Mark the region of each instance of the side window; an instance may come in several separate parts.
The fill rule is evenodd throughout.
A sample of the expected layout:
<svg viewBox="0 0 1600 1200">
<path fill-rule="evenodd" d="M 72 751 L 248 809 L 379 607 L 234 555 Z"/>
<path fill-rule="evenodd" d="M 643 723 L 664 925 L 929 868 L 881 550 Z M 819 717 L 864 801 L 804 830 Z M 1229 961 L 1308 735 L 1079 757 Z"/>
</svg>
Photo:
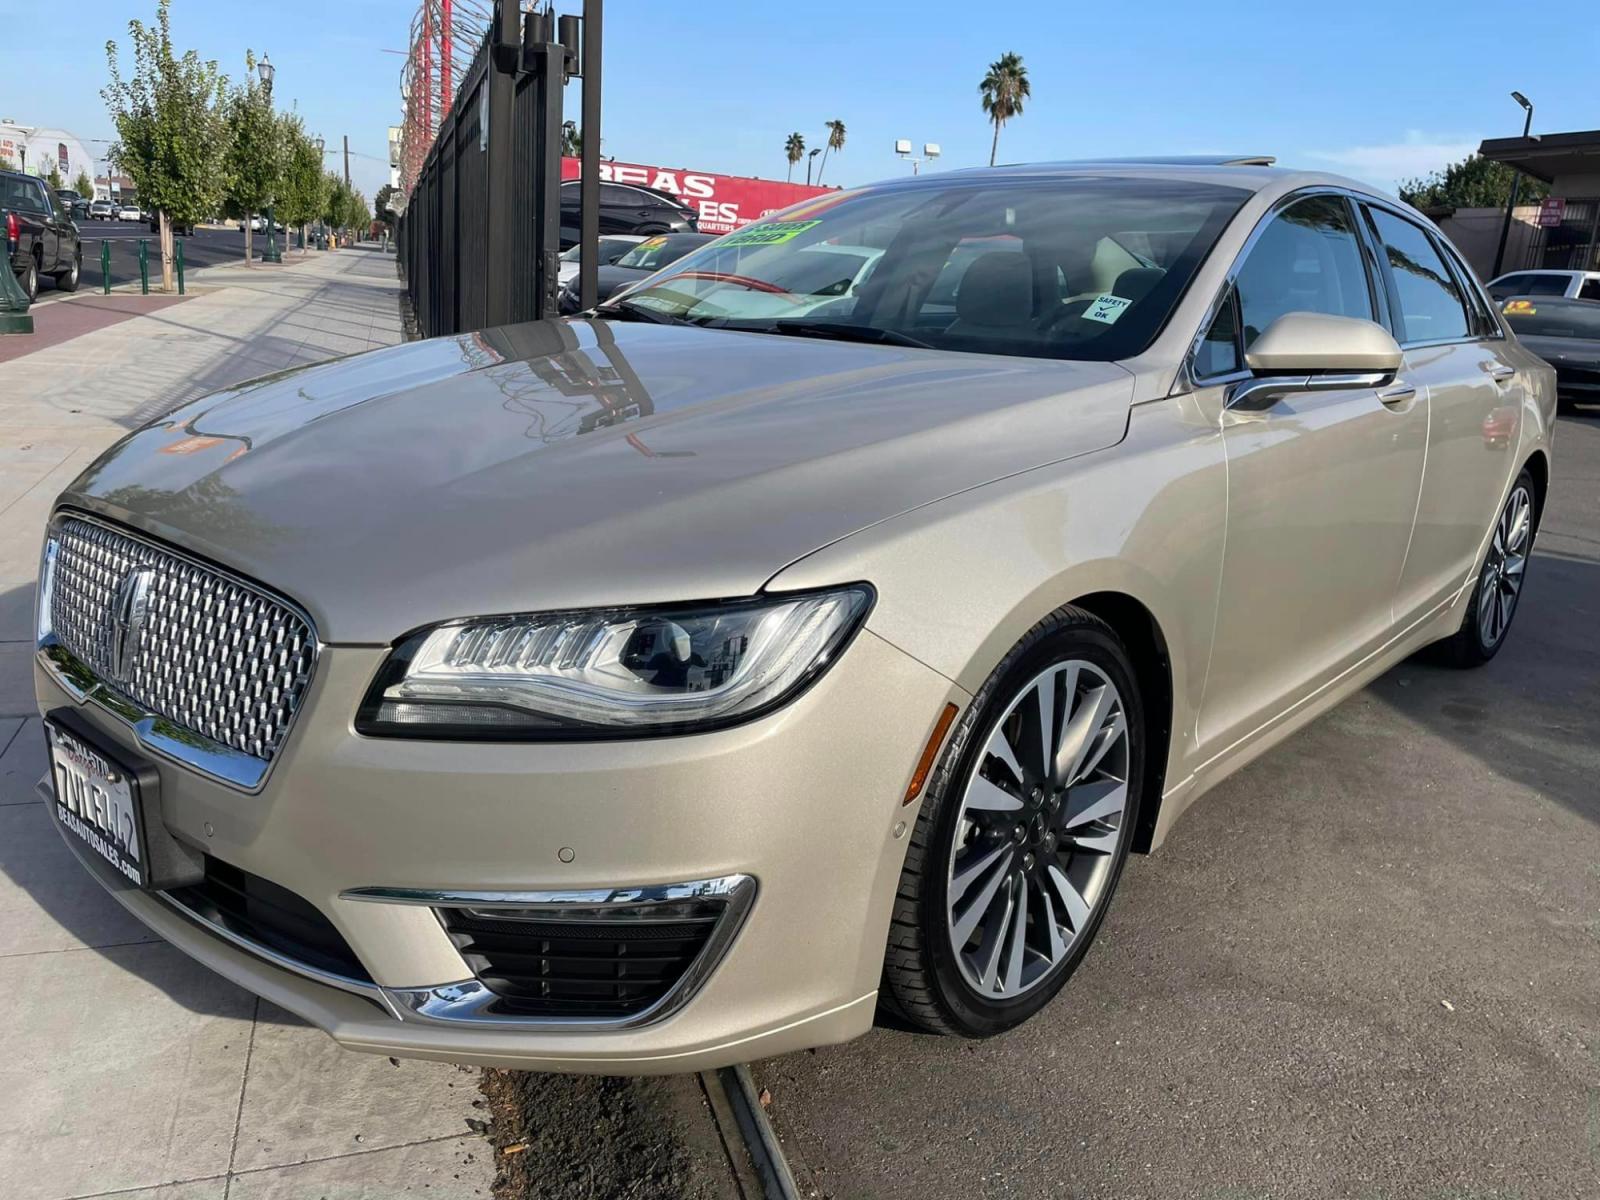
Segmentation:
<svg viewBox="0 0 1600 1200">
<path fill-rule="evenodd" d="M 1242 370 L 1243 364 L 1239 343 L 1238 304 L 1236 294 L 1230 290 L 1194 356 L 1194 373 L 1197 379 L 1206 379 Z"/>
<path fill-rule="evenodd" d="M 618 207 L 644 207 L 648 202 L 646 196 L 630 188 L 614 184 L 602 183 L 600 189 L 600 198 L 602 203 Z"/>
<path fill-rule="evenodd" d="M 1388 274 L 1403 326 L 1399 338 L 1404 344 L 1464 338 L 1469 335 L 1468 315 L 1461 292 L 1424 229 L 1382 208 L 1369 210 L 1388 265 Z"/>
<path fill-rule="evenodd" d="M 1375 318 L 1371 290 L 1349 206 L 1338 196 L 1314 196 L 1294 203 L 1275 216 L 1257 240 L 1235 279 L 1245 350 L 1278 316 L 1297 311 L 1369 319 Z"/>
<path fill-rule="evenodd" d="M 1481 338 L 1492 338 L 1502 336 L 1500 327 L 1484 298 L 1476 277 L 1455 248 L 1439 238 L 1434 243 L 1442 252 L 1467 303 L 1472 335 Z"/>
<path fill-rule="evenodd" d="M 1592 278 L 1585 281 L 1582 285 L 1577 298 L 1592 301 L 1600 301 L 1600 278 Z"/>
</svg>

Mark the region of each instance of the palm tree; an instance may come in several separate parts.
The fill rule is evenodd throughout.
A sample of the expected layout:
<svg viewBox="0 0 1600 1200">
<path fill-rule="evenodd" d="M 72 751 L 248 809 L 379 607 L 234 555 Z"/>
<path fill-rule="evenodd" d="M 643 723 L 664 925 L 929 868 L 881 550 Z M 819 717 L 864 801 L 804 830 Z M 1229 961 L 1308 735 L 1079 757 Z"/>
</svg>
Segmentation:
<svg viewBox="0 0 1600 1200">
<path fill-rule="evenodd" d="M 802 134 L 798 132 L 792 132 L 787 139 L 785 148 L 789 168 L 787 177 L 791 182 L 793 167 L 803 158 L 805 151 L 805 144 Z"/>
<path fill-rule="evenodd" d="M 818 167 L 816 183 L 820 186 L 822 179 L 822 173 L 827 161 L 829 151 L 841 151 L 845 143 L 846 137 L 846 129 L 843 121 L 835 119 L 824 122 L 828 133 L 826 143 L 821 162 Z"/>
<path fill-rule="evenodd" d="M 1031 87 L 1021 57 L 1013 52 L 1007 52 L 989 66 L 988 72 L 980 84 L 981 106 L 994 126 L 994 135 L 991 151 L 990 167 L 995 165 L 1000 129 L 1006 122 L 1022 113 L 1024 100 L 1031 96 Z"/>
</svg>

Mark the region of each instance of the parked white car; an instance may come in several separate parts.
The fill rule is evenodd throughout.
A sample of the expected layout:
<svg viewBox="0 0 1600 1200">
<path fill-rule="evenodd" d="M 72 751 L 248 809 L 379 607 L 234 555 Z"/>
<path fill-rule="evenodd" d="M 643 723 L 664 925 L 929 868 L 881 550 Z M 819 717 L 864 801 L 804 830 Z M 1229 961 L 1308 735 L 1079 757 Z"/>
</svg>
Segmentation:
<svg viewBox="0 0 1600 1200">
<path fill-rule="evenodd" d="M 645 235 L 629 234 L 607 235 L 598 238 L 598 261 L 601 266 L 614 264 L 637 244 L 645 240 Z M 560 255 L 559 283 L 564 286 L 578 275 L 580 246 L 574 245 Z"/>
<path fill-rule="evenodd" d="M 1498 303 L 1514 296 L 1547 296 L 1596 301 L 1600 301 L 1600 272 L 1577 270 L 1533 270 L 1504 274 L 1491 281 L 1486 287 L 1491 297 Z"/>
<path fill-rule="evenodd" d="M 136 205 L 128 204 L 120 204 L 115 211 L 115 219 L 122 221 L 139 222 L 142 218 L 142 212 Z"/>
</svg>

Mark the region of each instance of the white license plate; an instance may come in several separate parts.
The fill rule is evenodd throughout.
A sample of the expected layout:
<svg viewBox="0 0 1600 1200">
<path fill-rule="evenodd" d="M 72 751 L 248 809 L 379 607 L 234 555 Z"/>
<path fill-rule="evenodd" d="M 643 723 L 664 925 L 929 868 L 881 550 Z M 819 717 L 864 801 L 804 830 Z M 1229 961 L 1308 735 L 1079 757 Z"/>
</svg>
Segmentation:
<svg viewBox="0 0 1600 1200">
<path fill-rule="evenodd" d="M 55 816 L 66 831 L 79 839 L 136 887 L 144 884 L 146 868 L 136 785 L 123 770 L 76 736 L 47 721 L 46 725 L 55 793 Z"/>
</svg>

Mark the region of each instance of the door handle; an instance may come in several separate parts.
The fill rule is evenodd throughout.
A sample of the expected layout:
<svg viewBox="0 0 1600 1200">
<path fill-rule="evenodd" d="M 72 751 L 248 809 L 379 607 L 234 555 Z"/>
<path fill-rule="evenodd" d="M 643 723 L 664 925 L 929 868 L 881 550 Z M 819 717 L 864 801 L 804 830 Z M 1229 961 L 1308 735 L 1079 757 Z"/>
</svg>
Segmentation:
<svg viewBox="0 0 1600 1200">
<path fill-rule="evenodd" d="M 1377 395 L 1380 401 L 1387 406 L 1392 407 L 1405 404 L 1414 399 L 1417 394 L 1416 387 L 1404 381 L 1397 381 L 1386 387 L 1378 390 Z"/>
<path fill-rule="evenodd" d="M 1503 382 L 1512 378 L 1515 374 L 1515 368 L 1499 362 L 1484 363 L 1483 368 L 1490 377 L 1497 382 Z"/>
</svg>

